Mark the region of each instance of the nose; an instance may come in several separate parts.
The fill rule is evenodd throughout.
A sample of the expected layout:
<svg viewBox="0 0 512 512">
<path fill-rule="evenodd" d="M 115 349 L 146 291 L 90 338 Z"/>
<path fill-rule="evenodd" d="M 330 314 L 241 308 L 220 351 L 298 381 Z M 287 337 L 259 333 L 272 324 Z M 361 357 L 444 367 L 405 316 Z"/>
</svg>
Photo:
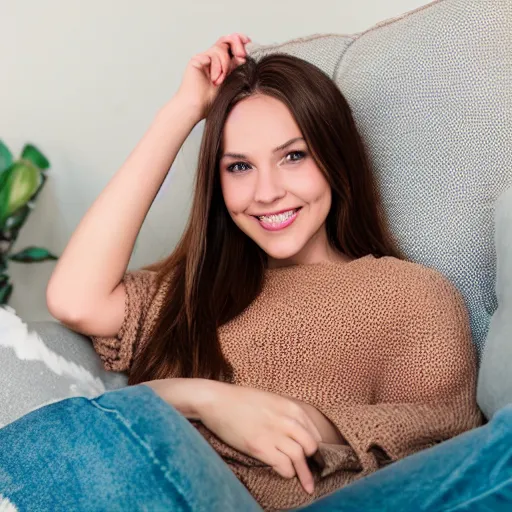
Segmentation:
<svg viewBox="0 0 512 512">
<path fill-rule="evenodd" d="M 259 169 L 257 173 L 256 183 L 255 187 L 254 200 L 261 203 L 272 203 L 282 198 L 285 194 L 285 190 L 283 187 L 279 178 L 277 170 L 271 168 L 267 169 Z"/>
</svg>

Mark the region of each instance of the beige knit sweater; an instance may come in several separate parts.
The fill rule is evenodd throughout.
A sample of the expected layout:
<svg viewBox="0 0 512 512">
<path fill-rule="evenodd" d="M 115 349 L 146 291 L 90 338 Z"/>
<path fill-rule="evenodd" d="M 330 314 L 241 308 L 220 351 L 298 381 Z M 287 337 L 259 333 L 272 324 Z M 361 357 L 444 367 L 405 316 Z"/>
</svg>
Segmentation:
<svg viewBox="0 0 512 512">
<path fill-rule="evenodd" d="M 440 273 L 425 266 L 389 257 L 376 258 L 370 255 L 346 263 L 322 263 L 267 270 L 262 293 L 241 315 L 219 329 L 221 346 L 234 371 L 234 383 L 292 397 L 313 405 L 335 424 L 348 443 L 344 445 L 321 444 L 319 451 L 323 464 L 315 470 L 315 495 L 309 496 L 296 479 L 286 480 L 264 464 L 226 445 L 200 423 L 195 425 L 265 510 L 287 509 L 307 503 L 376 470 L 383 465 L 450 438 L 481 424 L 482 417 L 475 400 L 476 360 L 470 337 L 468 313 L 462 297 L 455 287 Z M 154 274 L 148 271 L 126 273 L 127 304 L 124 322 L 116 338 L 92 338 L 107 370 L 126 371 L 147 343 L 147 334 L 162 303 L 163 290 L 154 288 Z"/>
</svg>

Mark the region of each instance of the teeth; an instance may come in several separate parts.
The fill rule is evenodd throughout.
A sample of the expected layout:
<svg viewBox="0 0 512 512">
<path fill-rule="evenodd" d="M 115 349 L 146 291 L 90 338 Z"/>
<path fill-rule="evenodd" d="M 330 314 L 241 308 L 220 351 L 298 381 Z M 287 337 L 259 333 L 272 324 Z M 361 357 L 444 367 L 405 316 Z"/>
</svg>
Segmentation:
<svg viewBox="0 0 512 512">
<path fill-rule="evenodd" d="M 281 214 L 276 215 L 264 216 L 260 216 L 259 219 L 265 222 L 275 224 L 279 224 L 283 222 L 293 216 L 295 212 L 295 210 L 289 210 L 291 211 L 281 213 Z"/>
</svg>

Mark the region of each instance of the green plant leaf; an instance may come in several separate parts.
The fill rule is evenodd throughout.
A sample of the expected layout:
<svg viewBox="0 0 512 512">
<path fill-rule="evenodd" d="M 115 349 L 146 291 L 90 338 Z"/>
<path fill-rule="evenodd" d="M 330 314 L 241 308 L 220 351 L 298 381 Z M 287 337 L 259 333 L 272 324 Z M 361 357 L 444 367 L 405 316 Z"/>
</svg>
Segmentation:
<svg viewBox="0 0 512 512">
<path fill-rule="evenodd" d="M 47 179 L 48 179 L 46 175 L 45 175 L 42 171 L 40 175 L 41 177 L 41 182 L 38 188 L 34 194 L 30 199 L 30 202 L 34 202 L 37 198 L 41 191 Z"/>
<path fill-rule="evenodd" d="M 8 256 L 9 259 L 13 261 L 27 263 L 40 262 L 50 260 L 57 260 L 58 257 L 49 252 L 47 249 L 35 247 L 29 247 L 15 254 Z"/>
<path fill-rule="evenodd" d="M 22 151 L 21 158 L 29 161 L 33 163 L 37 167 L 44 170 L 49 168 L 50 164 L 48 160 L 41 152 L 38 148 L 31 144 L 26 144 Z"/>
<path fill-rule="evenodd" d="M 4 305 L 8 303 L 13 289 L 13 285 L 9 281 L 9 277 L 4 274 L 0 276 L 0 305 Z"/>
<path fill-rule="evenodd" d="M 10 170 L 12 166 L 11 164 L 11 166 L 5 169 L 1 172 L 0 173 L 0 190 L 2 190 L 10 174 Z"/>
<path fill-rule="evenodd" d="M 7 218 L 16 211 L 27 203 L 39 188 L 42 182 L 42 173 L 38 168 L 28 161 L 16 161 L 4 174 L 7 176 L 2 181 L 2 185 L 0 189 L 0 229 L 3 229 Z"/>
<path fill-rule="evenodd" d="M 3 231 L 3 225 L 8 215 L 7 213 L 9 196 L 9 190 L 8 181 L 12 171 L 12 166 L 3 172 L 0 176 L 0 231 Z"/>
<path fill-rule="evenodd" d="M 13 161 L 13 157 L 12 154 L 8 148 L 3 142 L 4 141 L 0 140 L 0 173 L 12 165 Z"/>
<path fill-rule="evenodd" d="M 11 231 L 19 230 L 22 227 L 31 211 L 30 207 L 28 205 L 24 205 L 24 206 L 15 212 L 10 216 L 6 219 L 4 229 Z"/>
</svg>

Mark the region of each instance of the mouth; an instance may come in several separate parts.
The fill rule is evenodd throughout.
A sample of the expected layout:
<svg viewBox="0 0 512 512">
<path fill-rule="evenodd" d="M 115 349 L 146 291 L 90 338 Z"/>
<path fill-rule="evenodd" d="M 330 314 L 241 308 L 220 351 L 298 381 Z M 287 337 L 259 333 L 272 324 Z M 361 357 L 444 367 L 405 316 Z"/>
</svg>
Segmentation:
<svg viewBox="0 0 512 512">
<path fill-rule="evenodd" d="M 266 215 L 258 216 L 253 217 L 259 222 L 260 226 L 269 231 L 278 231 L 283 229 L 289 226 L 294 222 L 298 215 L 298 214 L 302 207 L 297 208 L 281 212 L 277 214 Z"/>
</svg>

